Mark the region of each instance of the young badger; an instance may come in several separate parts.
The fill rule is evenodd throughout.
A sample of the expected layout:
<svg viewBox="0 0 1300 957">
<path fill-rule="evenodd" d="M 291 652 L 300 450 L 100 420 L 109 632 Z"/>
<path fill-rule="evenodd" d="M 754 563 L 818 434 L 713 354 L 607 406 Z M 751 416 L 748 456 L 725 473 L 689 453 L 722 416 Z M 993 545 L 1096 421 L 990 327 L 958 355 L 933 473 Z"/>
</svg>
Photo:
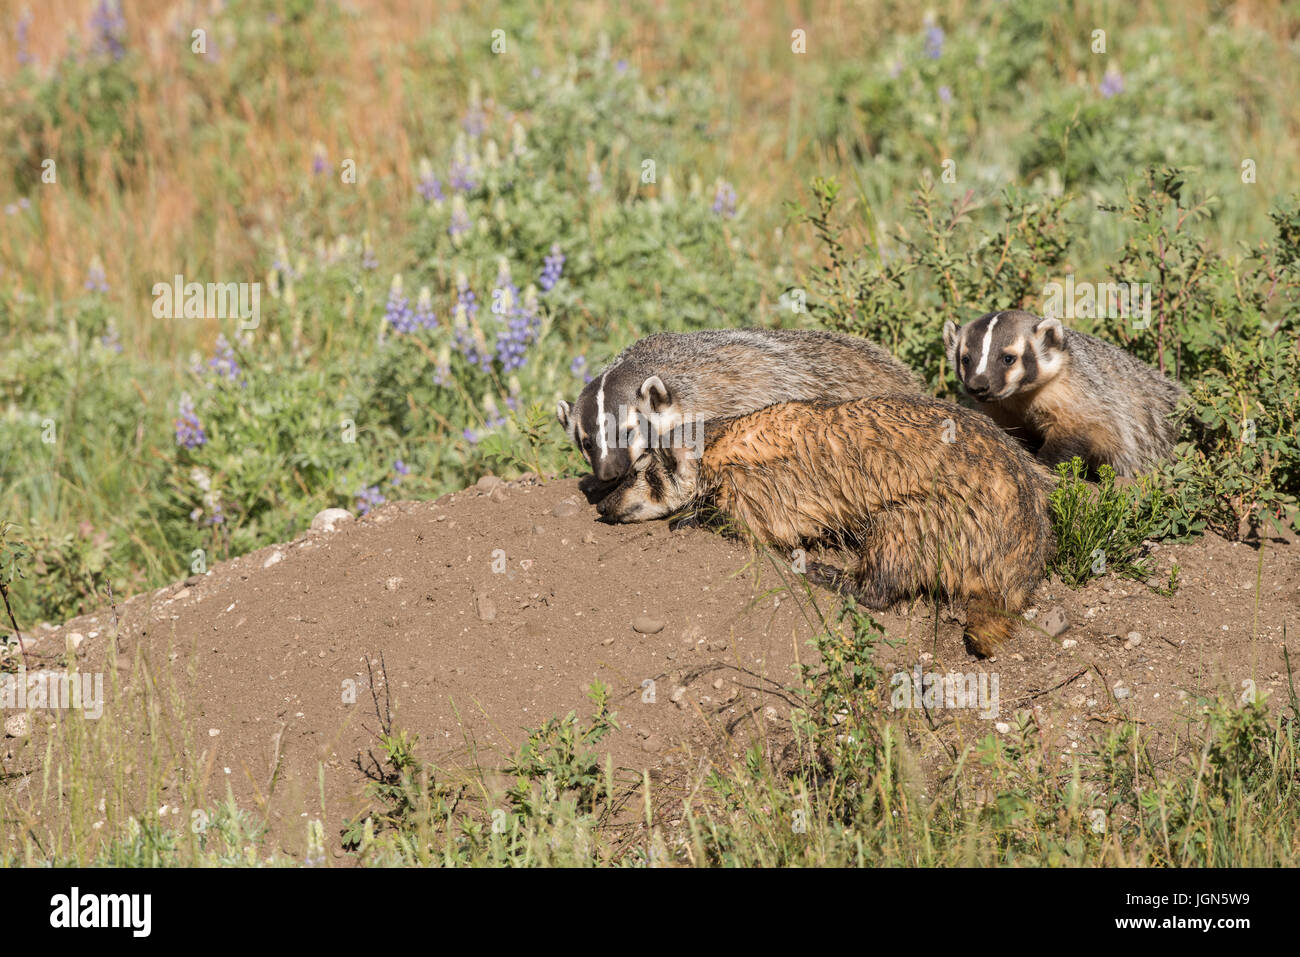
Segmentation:
<svg viewBox="0 0 1300 957">
<path fill-rule="evenodd" d="M 1043 319 L 1018 309 L 987 314 L 960 328 L 950 321 L 943 326 L 947 354 L 964 387 L 984 412 L 1032 449 L 1036 448 L 1039 460 L 1050 466 L 1078 455 L 1094 473 L 1101 464 L 1110 464 L 1118 475 L 1131 476 L 1145 470 L 1170 453 L 1179 429 L 1172 415 L 1184 389 L 1121 348 L 1062 326 L 1058 319 Z"/>
<path fill-rule="evenodd" d="M 912 372 L 877 345 L 858 337 L 818 331 L 738 329 L 651 335 L 631 345 L 585 387 L 573 405 L 561 400 L 557 406 L 557 419 L 591 465 L 596 479 L 606 483 L 621 478 L 650 444 L 650 439 L 690 422 L 751 411 L 783 400 L 820 398 L 838 400 L 888 392 L 920 393 L 920 386 Z"/>
<path fill-rule="evenodd" d="M 598 509 L 609 520 L 632 522 L 665 517 L 689 505 L 707 501 L 762 540 L 787 551 L 816 541 L 856 552 L 857 561 L 848 573 L 865 605 L 878 609 L 915 594 L 942 594 L 967 607 L 966 637 L 976 654 L 987 655 L 1013 632 L 1013 622 L 1042 576 L 1055 543 L 1046 500 L 1052 477 L 1038 463 L 983 415 L 935 398 L 894 394 L 840 403 L 790 402 L 706 424 L 704 454 L 696 459 L 687 448 L 658 449 L 643 457 Z"/>
</svg>

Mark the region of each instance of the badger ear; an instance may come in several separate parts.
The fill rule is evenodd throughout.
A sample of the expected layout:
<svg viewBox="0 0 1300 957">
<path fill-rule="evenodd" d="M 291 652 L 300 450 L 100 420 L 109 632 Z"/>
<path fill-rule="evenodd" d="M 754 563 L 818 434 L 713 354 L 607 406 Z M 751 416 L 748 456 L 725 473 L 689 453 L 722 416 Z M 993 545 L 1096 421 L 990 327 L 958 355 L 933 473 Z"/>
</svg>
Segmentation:
<svg viewBox="0 0 1300 957">
<path fill-rule="evenodd" d="M 566 401 L 561 400 L 557 402 L 556 411 L 557 420 L 562 427 L 566 432 L 569 430 L 571 405 Z"/>
<path fill-rule="evenodd" d="M 1052 317 L 1039 320 L 1035 325 L 1033 330 L 1034 338 L 1039 345 L 1050 348 L 1062 348 L 1065 339 L 1063 326 L 1059 319 Z"/>
<path fill-rule="evenodd" d="M 949 320 L 944 322 L 943 333 L 943 337 L 945 349 L 950 356 L 956 348 L 959 335 L 959 328 L 953 321 Z"/>
<path fill-rule="evenodd" d="M 640 388 L 640 396 L 651 412 L 657 412 L 671 404 L 671 397 L 667 388 L 658 376 L 649 376 L 642 384 Z"/>
</svg>

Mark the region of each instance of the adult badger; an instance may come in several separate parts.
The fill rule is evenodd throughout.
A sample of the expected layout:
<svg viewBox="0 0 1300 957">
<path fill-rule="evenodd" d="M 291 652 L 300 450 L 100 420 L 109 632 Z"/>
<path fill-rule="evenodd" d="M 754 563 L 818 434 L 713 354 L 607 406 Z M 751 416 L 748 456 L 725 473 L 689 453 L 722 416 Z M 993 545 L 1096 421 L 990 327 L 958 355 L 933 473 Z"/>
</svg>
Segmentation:
<svg viewBox="0 0 1300 957">
<path fill-rule="evenodd" d="M 844 402 L 789 402 L 737 417 L 709 421 L 702 457 L 685 448 L 658 449 L 640 459 L 598 509 L 610 521 L 631 522 L 662 518 L 696 504 L 710 503 L 742 529 L 787 552 L 813 542 L 844 549 L 856 557 L 848 575 L 852 590 L 868 607 L 882 608 L 914 595 L 943 596 L 967 607 L 966 637 L 973 652 L 986 657 L 1011 634 L 1018 615 L 1042 577 L 1055 545 L 1048 503 L 1052 476 L 986 416 L 937 399 L 910 395 L 886 395 Z"/>
<path fill-rule="evenodd" d="M 607 483 L 621 478 L 647 449 L 668 442 L 672 433 L 718 416 L 737 415 L 780 402 L 798 399 L 843 400 L 884 393 L 921 393 L 921 385 L 911 371 L 882 348 L 862 338 L 823 331 L 764 329 L 727 329 L 685 333 L 657 333 L 632 344 L 584 388 L 573 405 L 560 400 L 556 418 L 589 463 L 597 480 Z"/>
</svg>

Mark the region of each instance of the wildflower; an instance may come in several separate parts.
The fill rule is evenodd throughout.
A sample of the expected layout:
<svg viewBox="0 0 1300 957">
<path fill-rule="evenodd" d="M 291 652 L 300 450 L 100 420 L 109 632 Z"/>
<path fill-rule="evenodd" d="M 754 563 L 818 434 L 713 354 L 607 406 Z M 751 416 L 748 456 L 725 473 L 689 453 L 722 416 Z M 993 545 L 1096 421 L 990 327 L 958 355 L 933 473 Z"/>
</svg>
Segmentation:
<svg viewBox="0 0 1300 957">
<path fill-rule="evenodd" d="M 448 233 L 453 239 L 469 231 L 472 226 L 463 198 L 459 196 L 454 196 L 452 202 L 452 211 L 451 220 L 448 227 Z"/>
<path fill-rule="evenodd" d="M 587 179 L 590 193 L 595 194 L 602 192 L 603 188 L 603 178 L 600 170 L 597 164 L 591 163 Z"/>
<path fill-rule="evenodd" d="M 16 26 L 17 61 L 20 67 L 33 64 L 35 61 L 28 48 L 28 33 L 32 20 L 30 9 L 24 8 Z"/>
<path fill-rule="evenodd" d="M 544 292 L 549 292 L 558 282 L 561 277 L 566 259 L 560 248 L 558 243 L 551 245 L 550 254 L 544 258 L 544 266 L 539 280 L 539 284 Z"/>
<path fill-rule="evenodd" d="M 419 163 L 417 186 L 417 192 L 426 201 L 442 201 L 444 197 L 441 183 L 435 175 L 430 162 L 427 158 L 422 158 Z"/>
<path fill-rule="evenodd" d="M 1112 67 L 1108 69 L 1099 85 L 1099 91 L 1104 98 L 1110 98 L 1124 92 L 1125 88 L 1124 78 L 1119 70 Z"/>
<path fill-rule="evenodd" d="M 420 289 L 413 318 L 414 326 L 418 328 L 431 329 L 436 326 L 437 322 L 432 303 L 432 293 L 427 286 Z"/>
<path fill-rule="evenodd" d="M 615 65 L 616 71 L 619 73 L 625 73 L 628 67 L 628 63 L 626 59 L 619 59 Z"/>
<path fill-rule="evenodd" d="M 469 91 L 469 103 L 467 111 L 462 120 L 462 125 L 468 135 L 473 138 L 477 138 L 482 135 L 485 125 L 479 84 L 477 80 L 471 80 Z"/>
<path fill-rule="evenodd" d="M 374 254 L 370 239 L 369 232 L 365 230 L 362 237 L 362 268 L 368 270 L 375 270 L 378 266 L 378 261 Z"/>
<path fill-rule="evenodd" d="M 324 174 L 328 169 L 328 158 L 326 150 L 322 143 L 316 142 L 313 148 L 312 172 L 317 175 Z"/>
<path fill-rule="evenodd" d="M 383 504 L 388 500 L 381 494 L 378 485 L 372 485 L 361 490 L 355 494 L 356 504 L 359 514 L 364 516 L 375 507 Z"/>
<path fill-rule="evenodd" d="M 92 35 L 92 50 L 96 53 L 110 56 L 114 60 L 120 60 L 125 54 L 125 41 L 126 25 L 121 8 L 120 0 L 99 0 L 94 9 L 90 23 Z"/>
<path fill-rule="evenodd" d="M 572 361 L 570 367 L 570 373 L 576 376 L 584 374 L 587 365 L 587 361 L 585 355 L 577 355 Z"/>
<path fill-rule="evenodd" d="M 469 193 L 477 187 L 476 170 L 469 153 L 466 141 L 463 135 L 458 137 L 453 147 L 453 157 L 449 172 L 449 180 L 454 191 L 462 193 Z"/>
<path fill-rule="evenodd" d="M 192 400 L 188 394 L 182 394 L 179 404 L 179 416 L 175 421 L 175 432 L 176 444 L 182 448 L 191 449 L 197 448 L 207 442 L 207 438 L 202 426 L 195 412 Z"/>
<path fill-rule="evenodd" d="M 384 319 L 397 333 L 409 333 L 414 327 L 409 298 L 403 294 L 402 280 L 400 274 L 394 276 L 390 288 L 384 315 Z"/>
<path fill-rule="evenodd" d="M 391 481 L 391 485 L 395 486 L 399 485 L 402 477 L 409 475 L 410 471 L 409 467 L 405 464 L 403 460 L 399 459 L 393 463 L 394 478 Z"/>
<path fill-rule="evenodd" d="M 511 124 L 511 137 L 512 141 L 511 154 L 517 157 L 524 155 L 527 151 L 526 132 L 521 124 L 517 120 Z"/>
<path fill-rule="evenodd" d="M 107 325 L 105 333 L 100 337 L 99 341 L 101 346 L 109 351 L 119 354 L 123 353 L 123 348 L 119 334 L 113 322 L 109 321 Z"/>
<path fill-rule="evenodd" d="M 950 87 L 946 85 L 943 85 L 939 87 L 938 93 L 940 101 L 946 104 L 951 102 L 952 98 L 952 91 Z"/>
<path fill-rule="evenodd" d="M 943 29 L 936 24 L 931 23 L 926 32 L 925 47 L 926 56 L 930 59 L 937 60 L 942 56 L 945 37 Z"/>
<path fill-rule="evenodd" d="M 220 334 L 216 341 L 216 354 L 207 362 L 207 367 L 220 377 L 232 382 L 239 380 L 241 370 L 233 349 L 224 334 Z"/>
<path fill-rule="evenodd" d="M 99 257 L 95 255 L 90 264 L 84 286 L 87 291 L 94 292 L 107 293 L 109 290 L 102 262 Z"/>
<path fill-rule="evenodd" d="M 736 212 L 736 192 L 730 183 L 721 180 L 717 187 L 712 207 L 713 212 L 725 218 L 733 218 Z"/>
<path fill-rule="evenodd" d="M 439 350 L 435 364 L 433 379 L 434 384 L 438 386 L 443 386 L 447 385 L 451 376 L 450 365 L 450 347 L 445 344 Z"/>
</svg>

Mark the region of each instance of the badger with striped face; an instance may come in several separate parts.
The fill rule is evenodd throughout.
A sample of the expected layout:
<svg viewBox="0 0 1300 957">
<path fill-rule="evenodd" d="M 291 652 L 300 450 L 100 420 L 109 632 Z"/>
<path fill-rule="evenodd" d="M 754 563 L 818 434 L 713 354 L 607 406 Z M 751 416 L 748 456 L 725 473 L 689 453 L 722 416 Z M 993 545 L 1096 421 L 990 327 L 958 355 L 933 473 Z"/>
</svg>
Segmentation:
<svg viewBox="0 0 1300 957">
<path fill-rule="evenodd" d="M 586 386 L 573 404 L 561 400 L 556 407 L 558 422 L 585 457 L 599 483 L 612 483 L 623 477 L 646 452 L 656 448 L 694 447 L 701 444 L 703 423 L 713 417 L 735 415 L 793 399 L 846 399 L 888 392 L 920 393 L 920 385 L 913 373 L 877 345 L 857 337 L 820 331 L 736 329 L 650 335 L 631 345 Z"/>
<path fill-rule="evenodd" d="M 984 415 L 931 397 L 896 393 L 843 402 L 785 402 L 739 416 L 709 420 L 702 453 L 697 457 L 677 449 L 659 449 L 642 457 L 597 508 L 610 522 L 638 522 L 664 518 L 693 507 L 718 514 L 733 531 L 747 532 L 789 556 L 794 549 L 816 544 L 842 550 L 851 561 L 846 573 L 831 579 L 868 607 L 878 609 L 921 595 L 942 595 L 967 607 L 967 638 L 974 653 L 987 656 L 1012 635 L 1019 614 L 1040 580 L 1055 544 L 1047 498 L 1053 477 Z"/>
<path fill-rule="evenodd" d="M 1041 462 L 1050 466 L 1079 456 L 1093 472 L 1106 463 L 1120 476 L 1131 476 L 1147 469 L 1169 454 L 1180 430 L 1174 412 L 1184 392 L 1179 385 L 1117 346 L 1065 327 L 1057 318 L 1042 318 L 1017 309 L 989 313 L 961 327 L 950 321 L 943 327 L 947 355 L 964 388 L 986 414 L 1037 454 Z"/>
</svg>

